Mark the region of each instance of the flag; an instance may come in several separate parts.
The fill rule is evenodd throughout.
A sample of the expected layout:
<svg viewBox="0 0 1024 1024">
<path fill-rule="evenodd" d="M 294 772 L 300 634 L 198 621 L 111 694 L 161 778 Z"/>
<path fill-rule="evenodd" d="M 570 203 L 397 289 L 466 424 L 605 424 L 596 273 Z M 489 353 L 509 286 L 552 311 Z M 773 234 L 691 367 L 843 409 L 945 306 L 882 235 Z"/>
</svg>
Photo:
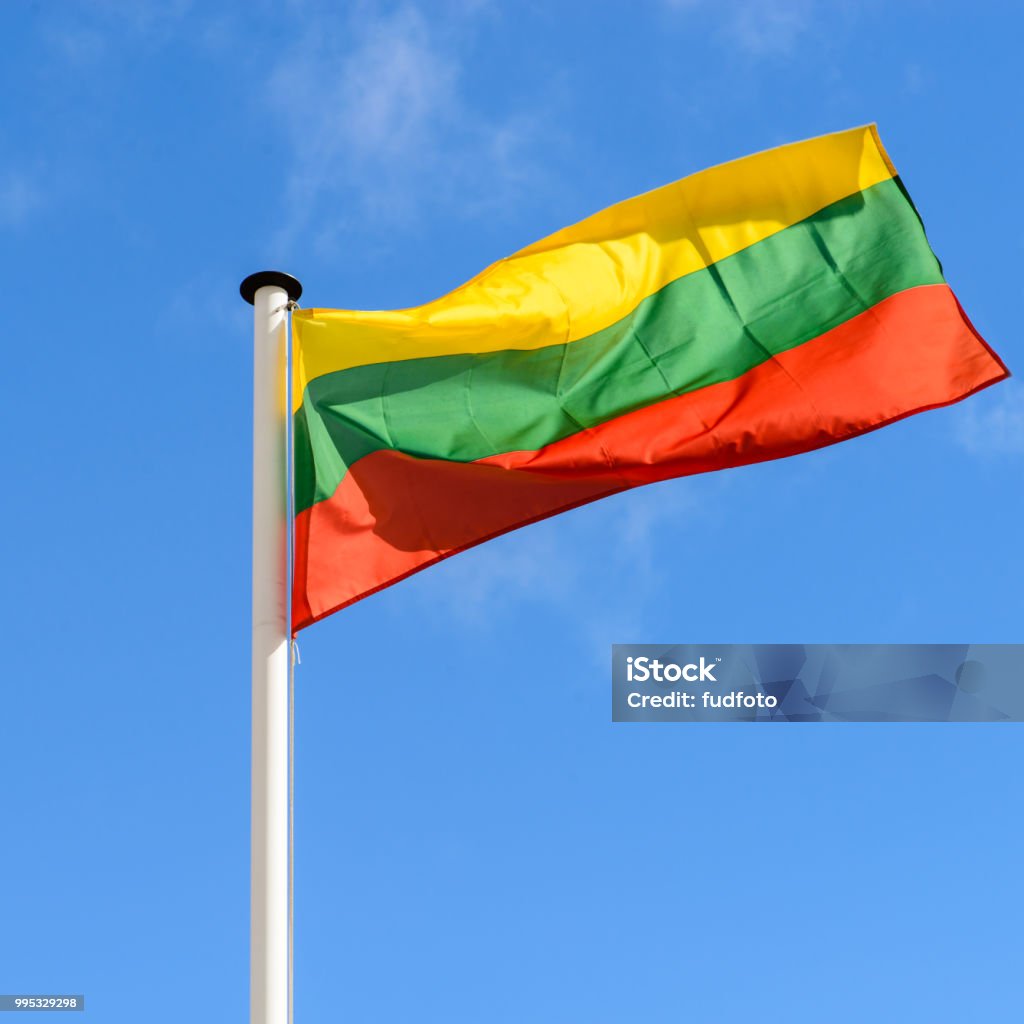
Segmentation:
<svg viewBox="0 0 1024 1024">
<path fill-rule="evenodd" d="M 417 308 L 381 312 L 311 309 L 293 315 L 294 527 L 294 631 L 448 556 L 526 524 L 641 484 L 792 455 L 844 440 L 920 411 L 952 403 L 1008 375 L 1005 366 L 975 331 L 947 285 L 919 217 L 872 125 L 778 148 L 712 168 L 611 207 L 501 260 L 449 294 Z"/>
</svg>

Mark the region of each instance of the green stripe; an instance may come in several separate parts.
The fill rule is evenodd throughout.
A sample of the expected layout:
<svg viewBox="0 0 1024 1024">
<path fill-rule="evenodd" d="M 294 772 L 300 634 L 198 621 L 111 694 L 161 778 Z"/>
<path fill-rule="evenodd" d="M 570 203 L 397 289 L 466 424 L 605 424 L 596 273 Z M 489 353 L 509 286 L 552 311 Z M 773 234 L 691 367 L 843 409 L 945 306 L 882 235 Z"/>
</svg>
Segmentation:
<svg viewBox="0 0 1024 1024">
<path fill-rule="evenodd" d="M 917 215 L 895 178 L 828 206 L 807 219 L 705 269 L 678 279 L 644 300 L 621 321 L 585 339 L 535 350 L 437 357 L 354 367 L 311 381 L 295 419 L 297 512 L 333 494 L 349 466 L 374 450 L 392 448 L 423 457 L 470 461 L 509 451 L 532 450 L 667 397 L 739 377 L 774 355 L 809 341 L 899 291 L 944 280 Z"/>
</svg>

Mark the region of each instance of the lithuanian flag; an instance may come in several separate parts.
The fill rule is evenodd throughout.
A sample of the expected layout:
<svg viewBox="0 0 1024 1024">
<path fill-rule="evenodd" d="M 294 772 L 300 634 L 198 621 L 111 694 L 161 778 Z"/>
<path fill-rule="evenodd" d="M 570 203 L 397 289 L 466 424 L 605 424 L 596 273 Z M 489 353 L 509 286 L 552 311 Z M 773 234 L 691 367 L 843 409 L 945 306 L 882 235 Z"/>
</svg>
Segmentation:
<svg viewBox="0 0 1024 1024">
<path fill-rule="evenodd" d="M 295 557 L 293 629 L 301 628 L 444 557 L 544 517 L 650 482 L 792 455 L 850 438 L 917 412 L 951 403 L 1007 376 L 1006 368 L 968 322 L 928 244 L 920 219 L 871 125 L 775 149 L 705 171 L 611 207 L 505 258 L 446 296 L 416 308 L 379 312 L 314 309 L 293 314 Z"/>
</svg>

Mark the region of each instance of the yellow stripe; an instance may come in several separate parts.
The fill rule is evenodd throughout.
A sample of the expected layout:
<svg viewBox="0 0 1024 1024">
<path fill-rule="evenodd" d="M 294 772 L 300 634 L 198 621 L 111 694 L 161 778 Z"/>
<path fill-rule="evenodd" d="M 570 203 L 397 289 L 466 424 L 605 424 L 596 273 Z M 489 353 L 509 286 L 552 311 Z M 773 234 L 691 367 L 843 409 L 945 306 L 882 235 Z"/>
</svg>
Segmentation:
<svg viewBox="0 0 1024 1024">
<path fill-rule="evenodd" d="M 518 349 L 535 349 L 587 337 L 626 316 L 640 301 L 675 280 L 755 244 L 839 200 L 896 175 L 872 125 L 780 147 L 696 173 L 684 179 L 613 206 L 499 261 L 450 294 L 419 307 L 393 311 L 301 310 L 293 318 L 296 354 L 294 407 L 298 409 L 305 384 L 321 375 L 360 365 L 444 355 Z"/>
</svg>

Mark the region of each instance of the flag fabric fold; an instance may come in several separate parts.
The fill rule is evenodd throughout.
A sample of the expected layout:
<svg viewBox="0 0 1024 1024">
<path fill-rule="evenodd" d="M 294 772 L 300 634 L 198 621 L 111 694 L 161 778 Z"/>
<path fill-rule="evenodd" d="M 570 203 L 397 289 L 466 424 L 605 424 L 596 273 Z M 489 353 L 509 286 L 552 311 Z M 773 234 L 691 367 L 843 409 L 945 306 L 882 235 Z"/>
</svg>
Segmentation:
<svg viewBox="0 0 1024 1024">
<path fill-rule="evenodd" d="M 618 204 L 505 258 L 450 294 L 420 307 L 394 311 L 300 310 L 293 315 L 294 550 L 293 629 L 297 630 L 438 560 L 512 529 L 640 484 L 801 453 L 855 436 L 920 411 L 954 402 L 1008 375 L 1005 366 L 974 330 L 945 281 L 914 207 L 872 125 L 782 147 L 713 168 Z"/>
</svg>

